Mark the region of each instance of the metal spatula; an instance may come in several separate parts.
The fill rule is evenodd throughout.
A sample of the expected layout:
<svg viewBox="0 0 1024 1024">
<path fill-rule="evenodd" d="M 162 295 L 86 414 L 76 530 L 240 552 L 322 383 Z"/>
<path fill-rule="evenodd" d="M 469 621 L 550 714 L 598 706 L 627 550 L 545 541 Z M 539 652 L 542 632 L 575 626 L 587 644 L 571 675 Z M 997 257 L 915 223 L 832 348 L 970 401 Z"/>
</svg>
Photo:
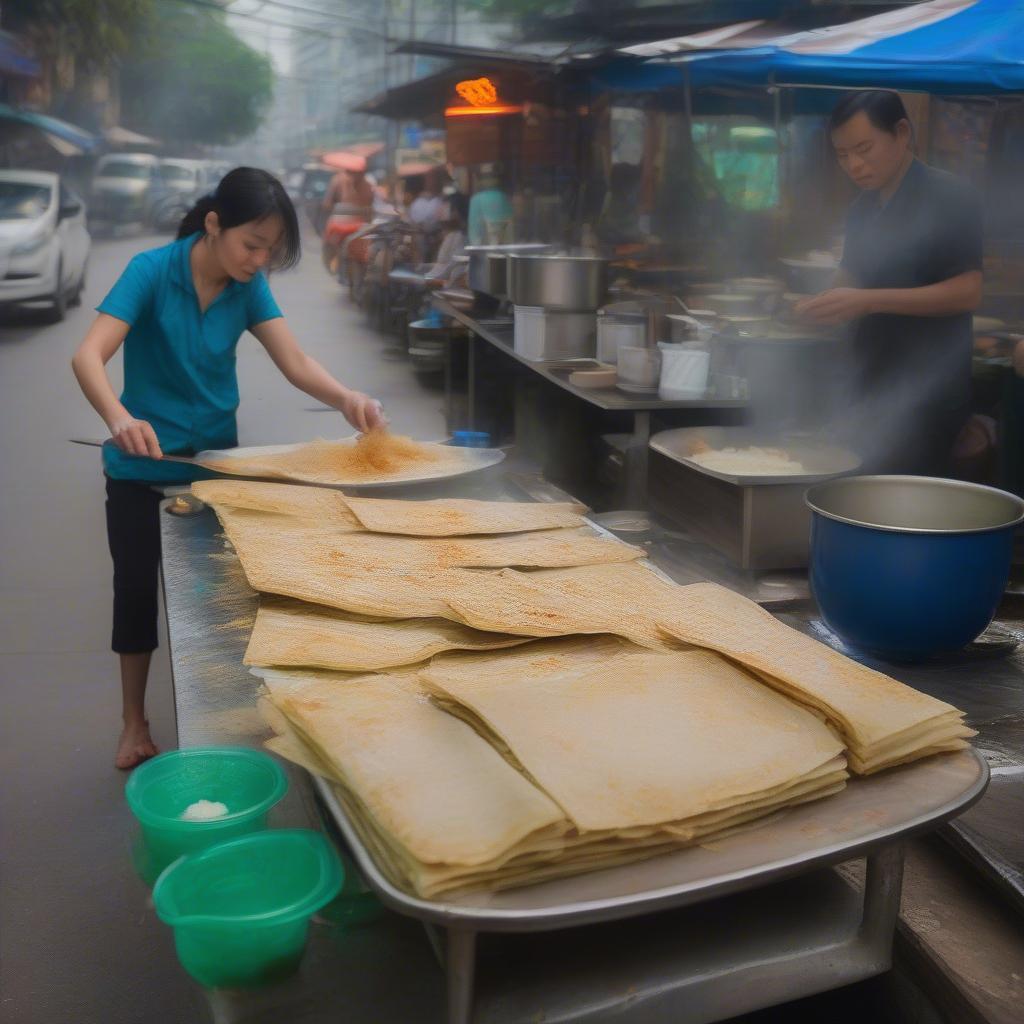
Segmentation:
<svg viewBox="0 0 1024 1024">
<path fill-rule="evenodd" d="M 203 466 L 201 462 L 191 457 L 168 455 L 164 454 L 159 461 L 173 462 L 187 464 L 197 466 Z M 85 439 L 73 438 L 69 439 L 70 443 L 93 447 L 102 448 L 108 442 L 98 439 Z M 140 458 L 152 458 L 149 456 L 131 455 L 128 453 L 122 453 L 129 457 Z"/>
</svg>

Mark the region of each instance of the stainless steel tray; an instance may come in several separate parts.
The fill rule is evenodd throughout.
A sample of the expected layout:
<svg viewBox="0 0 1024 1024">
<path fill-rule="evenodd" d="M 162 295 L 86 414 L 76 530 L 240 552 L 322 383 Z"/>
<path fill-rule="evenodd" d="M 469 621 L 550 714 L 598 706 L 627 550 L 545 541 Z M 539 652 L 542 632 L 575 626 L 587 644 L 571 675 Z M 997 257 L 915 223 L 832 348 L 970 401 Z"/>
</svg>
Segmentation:
<svg viewBox="0 0 1024 1024">
<path fill-rule="evenodd" d="M 861 459 L 848 450 L 835 446 L 818 444 L 806 438 L 790 438 L 768 439 L 748 427 L 695 427 L 667 430 L 654 435 L 649 442 L 650 448 L 698 472 L 738 486 L 765 486 L 791 484 L 807 484 L 853 472 L 860 467 Z M 712 448 L 743 448 L 751 446 L 770 447 L 783 447 L 808 468 L 804 473 L 784 475 L 734 474 L 714 470 L 692 460 L 688 455 L 691 445 L 701 440 Z"/>
<path fill-rule="evenodd" d="M 685 849 L 633 864 L 497 893 L 477 892 L 435 901 L 423 900 L 390 883 L 363 845 L 326 779 L 315 778 L 316 786 L 369 885 L 388 906 L 405 915 L 446 927 L 486 932 L 541 931 L 622 918 L 692 904 L 755 887 L 818 867 L 847 861 L 912 834 L 936 827 L 972 805 L 983 793 L 989 778 L 987 764 L 972 748 L 958 753 L 938 756 L 868 778 L 852 780 L 843 792 L 772 816 L 756 827 L 710 845 Z"/>
</svg>

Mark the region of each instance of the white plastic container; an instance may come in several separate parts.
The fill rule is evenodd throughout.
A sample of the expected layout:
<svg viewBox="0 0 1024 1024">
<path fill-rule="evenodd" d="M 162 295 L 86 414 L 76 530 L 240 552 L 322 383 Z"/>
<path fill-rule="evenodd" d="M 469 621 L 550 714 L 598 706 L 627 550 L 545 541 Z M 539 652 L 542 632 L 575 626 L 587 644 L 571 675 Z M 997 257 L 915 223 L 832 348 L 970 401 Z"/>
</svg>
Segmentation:
<svg viewBox="0 0 1024 1024">
<path fill-rule="evenodd" d="M 658 396 L 664 400 L 683 400 L 702 397 L 707 391 L 710 366 L 710 353 L 705 349 L 689 345 L 674 345 L 659 343 L 662 357 Z"/>
<path fill-rule="evenodd" d="M 655 392 L 658 388 L 661 358 L 658 349 L 644 346 L 622 346 L 619 351 L 618 378 L 618 386 L 626 390 Z"/>
<path fill-rule="evenodd" d="M 619 348 L 626 346 L 635 347 L 644 345 L 647 328 L 646 322 L 624 322 L 608 316 L 599 316 L 597 327 L 597 357 L 600 362 L 610 365 L 617 365 Z"/>
<path fill-rule="evenodd" d="M 563 312 L 549 311 L 541 307 L 515 305 L 514 310 L 514 351 L 529 361 L 553 361 L 576 358 L 593 358 L 595 354 L 596 316 L 594 312 Z"/>
</svg>

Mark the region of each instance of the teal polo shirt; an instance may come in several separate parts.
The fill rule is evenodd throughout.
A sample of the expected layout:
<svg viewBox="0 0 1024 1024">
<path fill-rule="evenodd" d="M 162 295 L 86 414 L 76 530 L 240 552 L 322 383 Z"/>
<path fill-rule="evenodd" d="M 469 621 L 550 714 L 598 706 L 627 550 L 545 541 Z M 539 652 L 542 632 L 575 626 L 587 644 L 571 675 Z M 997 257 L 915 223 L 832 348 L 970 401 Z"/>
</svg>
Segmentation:
<svg viewBox="0 0 1024 1024">
<path fill-rule="evenodd" d="M 201 312 L 190 268 L 190 251 L 202 235 L 196 234 L 135 256 L 97 309 L 130 325 L 123 347 L 124 387 L 120 400 L 133 417 L 150 422 L 165 454 L 190 454 L 205 449 L 222 449 L 237 445 L 236 412 L 239 402 L 236 368 L 236 347 L 241 334 L 259 323 L 282 316 L 262 272 L 246 283 L 231 280 L 205 311 Z M 191 466 L 126 456 L 110 443 L 103 447 L 103 468 L 110 478 L 162 483 L 187 482 L 210 475 Z"/>
</svg>

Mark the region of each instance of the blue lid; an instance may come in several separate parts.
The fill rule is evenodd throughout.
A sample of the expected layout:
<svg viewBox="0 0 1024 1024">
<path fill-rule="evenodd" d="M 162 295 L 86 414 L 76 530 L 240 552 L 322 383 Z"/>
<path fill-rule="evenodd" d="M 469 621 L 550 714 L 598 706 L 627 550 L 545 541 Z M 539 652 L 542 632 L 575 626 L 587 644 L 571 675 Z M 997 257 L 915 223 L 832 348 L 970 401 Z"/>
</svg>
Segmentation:
<svg viewBox="0 0 1024 1024">
<path fill-rule="evenodd" d="M 471 447 L 489 447 L 490 443 L 490 434 L 486 432 L 465 430 L 457 430 L 453 432 L 452 444 L 456 446 Z"/>
</svg>

